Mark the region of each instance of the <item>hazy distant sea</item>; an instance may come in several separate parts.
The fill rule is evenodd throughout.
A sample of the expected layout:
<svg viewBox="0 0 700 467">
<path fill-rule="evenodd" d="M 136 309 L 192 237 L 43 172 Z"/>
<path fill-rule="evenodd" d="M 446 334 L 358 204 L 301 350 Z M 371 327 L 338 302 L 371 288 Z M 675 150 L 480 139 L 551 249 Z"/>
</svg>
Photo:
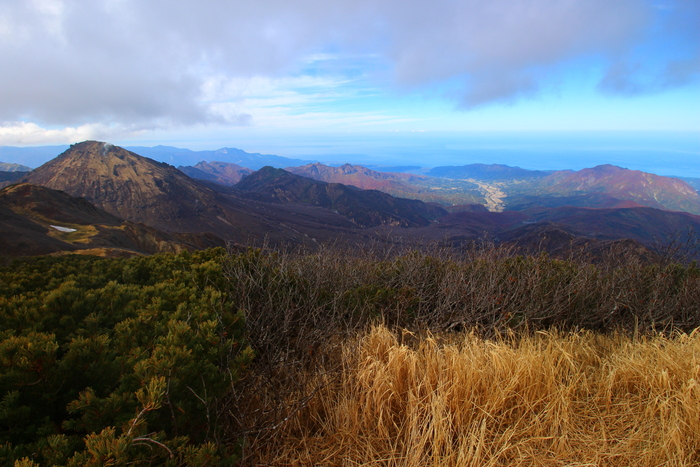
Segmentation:
<svg viewBox="0 0 700 467">
<path fill-rule="evenodd" d="M 344 162 L 377 165 L 414 165 L 426 167 L 480 163 L 489 164 L 496 163 L 541 170 L 580 169 L 602 164 L 612 164 L 626 168 L 664 175 L 700 178 L 700 132 L 574 132 L 472 133 L 466 134 L 397 132 L 367 135 L 356 134 L 338 135 L 319 135 L 314 138 L 292 136 L 278 140 L 247 138 L 238 141 L 240 148 L 250 152 L 266 153 L 336 164 Z"/>
<path fill-rule="evenodd" d="M 661 175 L 700 178 L 700 132 L 553 132 L 487 133 L 391 132 L 328 134 L 292 134 L 256 136 L 254 131 L 241 132 L 227 139 L 215 141 L 207 140 L 190 142 L 144 141 L 112 142 L 124 146 L 154 146 L 160 144 L 195 150 L 216 150 L 224 147 L 238 148 L 250 153 L 270 154 L 297 159 L 312 160 L 334 165 L 346 163 L 380 166 L 411 166 L 430 167 L 479 163 L 492 164 L 496 163 L 536 170 L 577 170 L 602 164 L 611 164 Z M 22 147 L 22 157 L 14 157 L 17 148 L 0 147 L 0 162 L 16 162 L 35 167 L 59 154 L 65 148 L 60 146 L 46 147 L 28 152 Z"/>
</svg>

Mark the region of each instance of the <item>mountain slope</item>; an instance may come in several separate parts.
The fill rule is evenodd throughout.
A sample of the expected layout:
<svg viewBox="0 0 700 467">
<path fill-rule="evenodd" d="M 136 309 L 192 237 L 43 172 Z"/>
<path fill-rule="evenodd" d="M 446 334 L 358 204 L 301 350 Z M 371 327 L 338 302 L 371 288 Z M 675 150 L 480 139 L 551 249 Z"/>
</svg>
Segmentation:
<svg viewBox="0 0 700 467">
<path fill-rule="evenodd" d="M 31 168 L 20 164 L 14 163 L 8 163 L 0 162 L 0 171 L 5 172 L 27 172 L 31 170 Z"/>
<path fill-rule="evenodd" d="M 4 187 L 16 182 L 25 177 L 29 173 L 26 171 L 0 171 L 0 188 Z"/>
<path fill-rule="evenodd" d="M 245 177 L 252 173 L 253 170 L 241 166 L 237 164 L 217 161 L 211 162 L 202 161 L 193 166 L 181 166 L 177 168 L 190 177 L 195 179 L 204 180 L 228 186 L 232 186 L 239 182 Z"/>
<path fill-rule="evenodd" d="M 161 252 L 176 252 L 185 249 L 194 249 L 199 246 L 144 225 L 125 221 L 95 207 L 84 199 L 72 197 L 64 192 L 25 183 L 11 186 L 0 191 L 0 254 L 8 256 L 18 256 L 66 251 L 88 250 L 98 254 L 113 254 L 117 251 L 129 254 L 139 253 L 146 254 Z M 209 241 L 206 246 L 223 245 L 222 241 Z"/>
<path fill-rule="evenodd" d="M 337 183 L 327 183 L 296 175 L 284 170 L 266 167 L 250 175 L 236 185 L 237 189 L 264 195 L 281 202 L 290 203 L 304 203 L 333 210 L 349 218 L 357 225 L 363 227 L 386 225 L 405 227 L 426 226 L 431 220 L 446 214 L 442 208 L 426 204 L 420 201 L 394 197 L 376 190 L 364 190 Z"/>
<path fill-rule="evenodd" d="M 289 167 L 284 170 L 298 175 L 329 183 L 339 183 L 367 190 L 378 190 L 396 197 L 414 199 L 429 203 L 435 203 L 445 206 L 457 204 L 473 204 L 485 201 L 479 190 L 478 185 L 464 181 L 458 181 L 405 173 L 380 172 L 358 165 L 345 164 L 339 167 L 332 167 L 317 163 L 296 167 Z"/>
<path fill-rule="evenodd" d="M 329 183 L 341 183 L 363 189 L 372 189 L 386 192 L 395 191 L 419 191 L 408 183 L 426 179 L 427 177 L 413 174 L 380 172 L 357 165 L 345 164 L 339 167 L 333 167 L 318 163 L 313 163 L 302 166 L 285 168 L 288 172 L 305 177 Z"/>
<path fill-rule="evenodd" d="M 326 209 L 304 205 L 283 205 L 263 200 L 257 195 L 192 179 L 172 166 L 145 158 L 121 148 L 100 142 L 88 141 L 71 146 L 69 150 L 30 173 L 25 181 L 63 191 L 75 196 L 83 197 L 100 208 L 114 215 L 135 222 L 140 222 L 167 232 L 200 234 L 211 233 L 225 240 L 248 244 L 252 242 L 291 243 L 313 245 L 318 240 L 333 238 L 364 240 L 365 234 L 357 231 L 357 226 L 341 215 Z"/>
<path fill-rule="evenodd" d="M 621 200 L 629 200 L 643 206 L 669 210 L 684 211 L 700 215 L 700 194 L 686 182 L 677 178 L 661 176 L 634 170 L 630 170 L 611 165 L 603 165 L 574 172 L 556 172 L 543 181 L 546 186 L 543 191 L 553 195 L 574 193 L 601 194 Z"/>
<path fill-rule="evenodd" d="M 66 192 L 73 196 L 83 197 L 96 206 L 121 218 L 173 231 L 191 231 L 189 227 L 204 223 L 215 230 L 226 222 L 216 222 L 216 216 L 221 214 L 221 209 L 216 207 L 216 193 L 196 182 L 167 164 L 157 162 L 130 152 L 122 148 L 99 142 L 89 141 L 73 145 L 64 153 L 33 171 L 25 178 L 27 182 Z M 201 231 L 205 229 L 199 228 L 194 231 Z"/>
<path fill-rule="evenodd" d="M 669 239 L 690 229 L 700 233 L 700 216 L 684 212 L 675 212 L 646 207 L 620 208 L 604 208 L 598 209 L 567 207 L 559 207 L 554 209 L 542 208 L 532 208 L 521 212 L 527 215 L 530 223 L 548 222 L 566 225 L 592 238 L 609 239 L 629 238 L 650 245 L 663 243 Z"/>
</svg>

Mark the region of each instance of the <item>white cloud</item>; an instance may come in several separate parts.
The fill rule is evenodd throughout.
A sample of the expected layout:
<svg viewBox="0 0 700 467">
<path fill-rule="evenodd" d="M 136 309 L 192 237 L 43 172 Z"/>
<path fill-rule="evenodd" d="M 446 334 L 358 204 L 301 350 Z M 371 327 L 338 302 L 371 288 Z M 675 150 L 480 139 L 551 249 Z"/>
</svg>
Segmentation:
<svg viewBox="0 0 700 467">
<path fill-rule="evenodd" d="M 375 79 L 374 86 L 385 86 L 389 82 L 410 89 L 450 80 L 462 82 L 461 93 L 453 98 L 460 106 L 470 108 L 496 102 L 509 102 L 541 92 L 541 74 L 579 56 L 606 56 L 611 63 L 625 63 L 628 54 L 650 29 L 655 12 L 661 11 L 649 0 L 431 0 L 279 0 L 188 2 L 165 0 L 3 0 L 0 13 L 0 120 L 34 122 L 41 127 L 64 126 L 66 134 L 95 122 L 135 131 L 184 125 L 256 125 L 275 109 L 278 115 L 295 105 L 306 106 L 331 101 L 334 93 L 352 93 L 356 78 Z M 686 85 L 697 78 L 697 46 L 684 56 L 659 57 L 658 73 L 666 87 Z M 664 2 L 668 30 L 682 35 L 681 40 L 697 36 L 697 24 L 673 29 L 698 11 L 697 1 L 678 0 Z M 609 89 L 623 89 L 636 79 L 616 64 L 608 74 Z"/>
<path fill-rule="evenodd" d="M 137 136 L 141 131 L 126 128 L 99 124 L 87 124 L 76 127 L 69 127 L 58 129 L 47 129 L 30 122 L 7 122 L 0 125 L 0 145 L 39 145 L 64 144 L 87 140 L 112 140 Z"/>
</svg>

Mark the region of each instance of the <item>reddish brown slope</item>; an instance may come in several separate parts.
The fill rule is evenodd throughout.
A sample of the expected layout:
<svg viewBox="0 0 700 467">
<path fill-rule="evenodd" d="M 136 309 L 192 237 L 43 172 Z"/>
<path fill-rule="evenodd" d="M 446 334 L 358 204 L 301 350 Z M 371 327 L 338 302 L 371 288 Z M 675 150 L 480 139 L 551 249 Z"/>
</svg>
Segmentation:
<svg viewBox="0 0 700 467">
<path fill-rule="evenodd" d="M 544 191 L 551 194 L 572 194 L 576 193 L 601 194 L 620 200 L 631 201 L 643 206 L 667 210 L 684 211 L 700 215 L 700 194 L 687 183 L 677 178 L 666 177 L 634 170 L 630 170 L 611 165 L 602 165 L 574 172 L 558 172 L 546 178 L 544 182 L 548 185 Z"/>
</svg>

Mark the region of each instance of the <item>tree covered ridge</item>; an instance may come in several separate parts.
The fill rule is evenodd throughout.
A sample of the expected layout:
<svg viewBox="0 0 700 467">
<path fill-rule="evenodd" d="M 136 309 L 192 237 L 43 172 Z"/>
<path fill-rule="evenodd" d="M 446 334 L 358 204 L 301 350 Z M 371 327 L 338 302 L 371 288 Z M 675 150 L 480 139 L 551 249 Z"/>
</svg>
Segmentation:
<svg viewBox="0 0 700 467">
<path fill-rule="evenodd" d="M 230 297 L 222 289 L 221 259 L 225 251 L 217 250 L 126 259 L 101 259 L 76 256 L 22 260 L 0 270 L 0 435 L 0 460 L 1 464 L 83 466 L 140 461 L 148 465 L 219 465 L 233 460 L 237 439 L 227 439 L 221 417 L 226 394 L 253 356 L 243 341 L 243 316 L 231 309 Z"/>
</svg>

